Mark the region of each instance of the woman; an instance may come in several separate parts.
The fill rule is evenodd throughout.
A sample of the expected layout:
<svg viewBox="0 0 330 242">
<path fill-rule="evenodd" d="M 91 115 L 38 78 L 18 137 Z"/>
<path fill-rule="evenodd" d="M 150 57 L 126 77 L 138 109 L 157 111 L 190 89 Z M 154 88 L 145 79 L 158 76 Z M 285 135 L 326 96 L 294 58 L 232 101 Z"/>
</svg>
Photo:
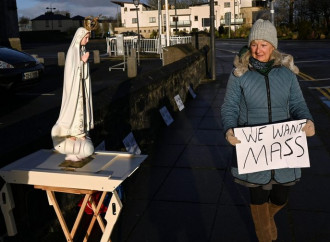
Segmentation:
<svg viewBox="0 0 330 242">
<path fill-rule="evenodd" d="M 67 53 L 64 72 L 64 85 L 63 90 L 62 103 L 59 117 L 51 132 L 54 148 L 59 152 L 66 155 L 66 160 L 79 161 L 93 154 L 94 150 L 93 144 L 88 136 L 88 131 L 94 128 L 91 84 L 89 72 L 89 67 L 87 61 L 90 53 L 85 51 L 85 45 L 89 42 L 90 31 L 85 28 L 79 27 L 76 32 Z"/>
<path fill-rule="evenodd" d="M 234 135 L 233 128 L 238 127 L 250 126 L 303 119 L 308 120 L 303 129 L 307 136 L 311 136 L 315 134 L 313 119 L 306 104 L 295 74 L 299 72 L 298 68 L 294 65 L 292 56 L 281 53 L 277 50 L 278 42 L 276 29 L 272 23 L 267 20 L 258 19 L 254 24 L 249 35 L 248 46 L 242 49 L 234 61 L 234 69 L 230 76 L 227 86 L 224 102 L 221 108 L 222 121 L 227 141 L 234 146 L 240 142 Z M 237 166 L 232 168 L 232 173 L 237 183 L 247 186 L 250 192 L 250 204 L 252 216 L 255 226 L 256 235 L 261 242 L 268 242 L 277 239 L 277 230 L 273 216 L 287 203 L 290 186 L 301 178 L 301 170 L 297 168 L 288 168 L 263 171 L 239 175 Z"/>
</svg>

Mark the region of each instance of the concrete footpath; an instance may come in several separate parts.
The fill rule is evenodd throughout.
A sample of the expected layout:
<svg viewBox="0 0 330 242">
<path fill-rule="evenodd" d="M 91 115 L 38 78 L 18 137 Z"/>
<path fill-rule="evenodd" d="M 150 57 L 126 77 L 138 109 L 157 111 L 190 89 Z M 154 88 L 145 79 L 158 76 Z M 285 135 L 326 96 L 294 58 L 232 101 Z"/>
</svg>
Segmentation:
<svg viewBox="0 0 330 242">
<path fill-rule="evenodd" d="M 157 148 L 156 156 L 144 163 L 124 184 L 126 197 L 122 212 L 111 237 L 112 241 L 147 242 L 184 242 L 257 241 L 248 205 L 249 197 L 247 189 L 233 182 L 230 172 L 230 158 L 233 152 L 231 147 L 227 144 L 223 135 L 220 113 L 220 107 L 224 99 L 225 87 L 218 81 L 203 84 L 198 88 L 196 99 L 192 99 L 185 103 L 185 109 L 174 116 L 174 123 L 164 129 Z M 311 168 L 304 168 L 301 181 L 292 188 L 288 205 L 275 217 L 278 225 L 278 241 L 295 241 L 299 242 L 308 241 L 330 241 L 330 208 L 329 204 L 330 176 L 330 156 L 318 135 L 308 139 Z"/>
<path fill-rule="evenodd" d="M 249 207 L 249 197 L 248 190 L 244 187 L 234 183 L 230 171 L 230 162 L 233 150 L 227 143 L 224 137 L 221 123 L 220 110 L 225 92 L 225 79 L 201 84 L 196 90 L 197 97 L 188 99 L 183 110 L 173 115 L 174 122 L 168 127 L 164 126 L 159 137 L 155 151 L 123 185 L 124 190 L 123 209 L 113 231 L 111 238 L 112 242 L 253 242 L 257 241 Z M 311 168 L 304 168 L 301 181 L 292 188 L 288 205 L 275 217 L 278 225 L 278 241 L 289 242 L 330 241 L 330 194 L 330 154 L 324 139 L 317 135 L 308 139 Z M 316 108 L 317 104 L 313 104 L 313 112 L 317 129 L 319 124 L 329 125 L 329 115 L 326 120 L 321 111 Z M 49 238 L 42 241 L 66 241 L 62 231 L 48 232 L 54 235 L 54 240 Z M 99 241 L 101 233 L 96 223 L 90 241 Z M 307 101 L 312 97 L 308 96 Z M 79 239 L 74 241 L 83 241 Z"/>
</svg>

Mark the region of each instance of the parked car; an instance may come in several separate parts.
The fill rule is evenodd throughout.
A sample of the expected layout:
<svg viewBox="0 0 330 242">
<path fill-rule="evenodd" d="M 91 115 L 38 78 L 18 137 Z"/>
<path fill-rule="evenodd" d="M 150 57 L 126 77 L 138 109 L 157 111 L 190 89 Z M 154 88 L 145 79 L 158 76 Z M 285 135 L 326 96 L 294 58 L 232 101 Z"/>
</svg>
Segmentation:
<svg viewBox="0 0 330 242">
<path fill-rule="evenodd" d="M 44 65 L 35 58 L 29 54 L 11 48 L 0 46 L 0 89 L 11 90 L 34 83 L 40 79 L 44 71 Z"/>
<path fill-rule="evenodd" d="M 124 39 L 138 39 L 138 34 L 132 31 L 129 31 L 125 32 L 120 33 L 123 35 Z M 140 33 L 140 39 L 144 38 Z"/>
</svg>

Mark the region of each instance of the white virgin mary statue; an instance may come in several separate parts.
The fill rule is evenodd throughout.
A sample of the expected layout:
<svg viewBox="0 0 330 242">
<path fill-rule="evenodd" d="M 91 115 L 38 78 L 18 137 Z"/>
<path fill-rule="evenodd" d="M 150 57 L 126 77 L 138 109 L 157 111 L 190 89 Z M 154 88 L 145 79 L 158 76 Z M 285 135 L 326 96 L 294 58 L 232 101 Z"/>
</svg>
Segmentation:
<svg viewBox="0 0 330 242">
<path fill-rule="evenodd" d="M 64 71 L 64 79 L 62 101 L 59 117 L 56 123 L 53 127 L 51 133 L 54 149 L 63 154 L 66 154 L 66 160 L 75 161 L 79 161 L 93 154 L 94 150 L 94 147 L 91 140 L 88 135 L 89 131 L 94 128 L 91 82 L 89 71 L 89 67 L 88 62 L 89 52 L 86 52 L 85 47 L 89 40 L 90 32 L 85 28 L 81 27 L 77 29 L 67 53 Z"/>
</svg>

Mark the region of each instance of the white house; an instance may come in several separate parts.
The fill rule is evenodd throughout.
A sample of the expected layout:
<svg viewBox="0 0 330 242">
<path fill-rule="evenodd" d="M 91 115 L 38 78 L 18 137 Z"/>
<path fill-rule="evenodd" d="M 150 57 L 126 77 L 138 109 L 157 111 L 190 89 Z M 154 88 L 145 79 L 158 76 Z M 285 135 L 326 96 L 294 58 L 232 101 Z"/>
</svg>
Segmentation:
<svg viewBox="0 0 330 242">
<path fill-rule="evenodd" d="M 35 31 L 56 30 L 60 30 L 58 31 L 64 32 L 68 31 L 71 28 L 77 28 L 84 25 L 83 24 L 84 17 L 80 16 L 76 16 L 72 18 L 68 15 L 57 14 L 49 11 L 44 14 L 37 17 L 31 20 L 32 24 L 32 30 Z"/>
<path fill-rule="evenodd" d="M 175 30 L 179 31 L 190 32 L 196 30 L 196 31 L 209 30 L 210 26 L 210 8 L 209 3 L 203 3 L 199 4 L 193 5 L 186 9 L 177 9 L 173 6 L 169 6 L 168 14 L 170 26 L 170 33 L 171 35 L 175 34 Z M 139 29 L 141 34 L 145 37 L 149 37 L 152 32 L 158 32 L 159 21 L 161 20 L 162 32 L 166 32 L 166 9 L 161 9 L 161 17 L 158 10 L 152 10 L 147 4 L 140 3 L 138 6 Z M 241 0 L 214 0 L 215 29 L 222 25 L 227 26 L 225 19 L 225 14 L 231 12 L 231 27 L 234 28 L 244 23 L 240 11 Z M 121 6 L 121 15 L 122 27 L 115 28 L 115 31 L 119 33 L 129 31 L 137 32 L 137 13 L 135 5 L 131 2 L 112 1 L 112 2 Z"/>
<path fill-rule="evenodd" d="M 268 0 L 240 0 L 241 2 L 241 7 L 240 11 L 244 20 L 244 23 L 250 26 L 252 26 L 252 25 L 256 19 L 256 17 L 259 11 L 264 8 L 266 7 Z"/>
</svg>

